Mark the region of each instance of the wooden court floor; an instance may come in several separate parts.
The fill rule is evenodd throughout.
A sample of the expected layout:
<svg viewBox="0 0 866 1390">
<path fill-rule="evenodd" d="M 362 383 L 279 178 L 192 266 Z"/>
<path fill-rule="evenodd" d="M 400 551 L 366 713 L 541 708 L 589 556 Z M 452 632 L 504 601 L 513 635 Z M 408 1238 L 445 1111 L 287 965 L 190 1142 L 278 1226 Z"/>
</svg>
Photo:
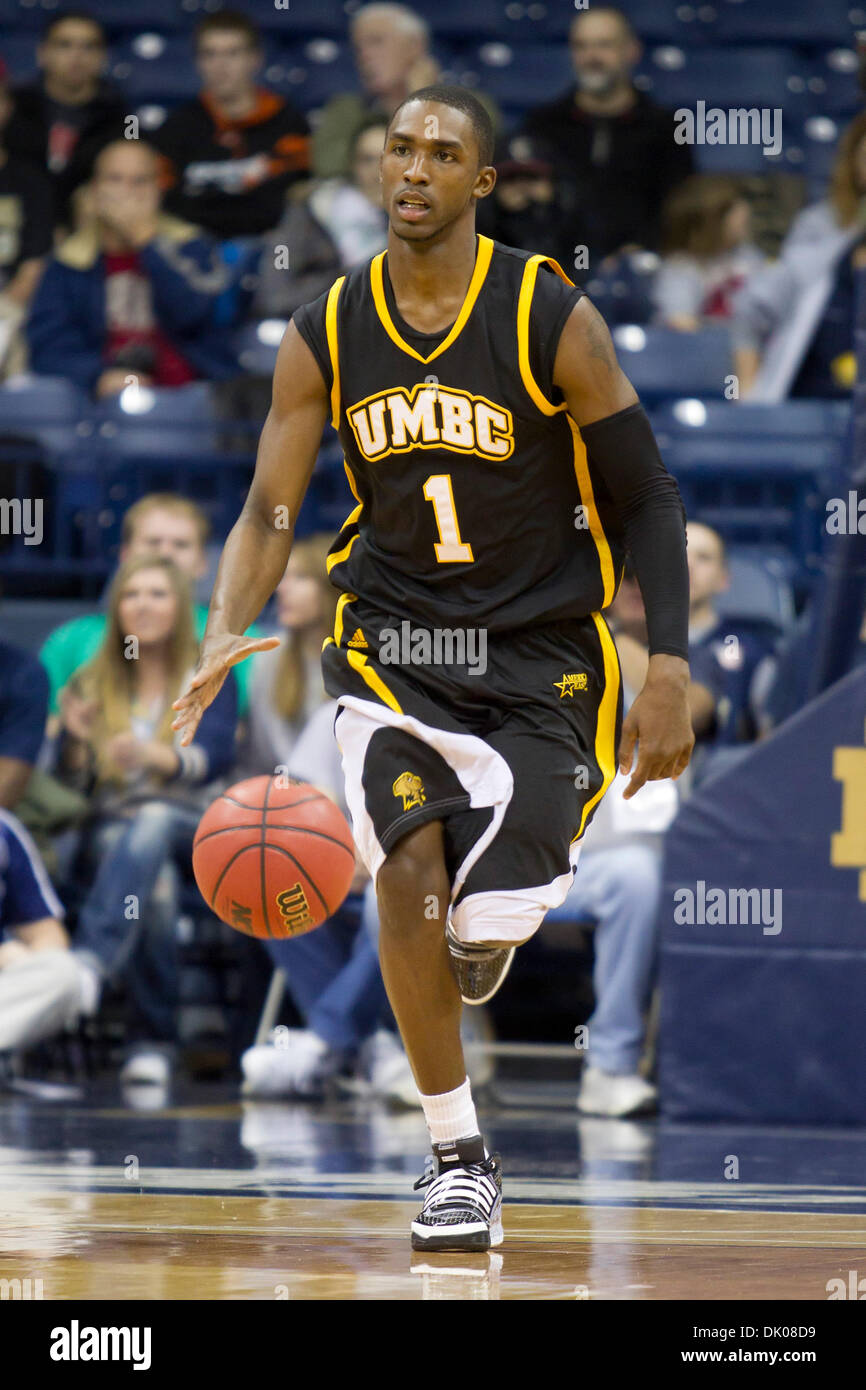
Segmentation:
<svg viewBox="0 0 866 1390">
<path fill-rule="evenodd" d="M 866 1187 L 861 1183 L 866 1134 L 670 1129 L 659 1123 L 582 1122 L 555 1096 L 547 1106 L 499 1105 L 484 1122 L 506 1164 L 505 1244 L 489 1255 L 417 1255 L 409 1247 L 408 1224 L 418 1205 L 411 1184 L 422 1169 L 426 1135 L 417 1114 L 392 1115 L 355 1101 L 322 1107 L 241 1104 L 194 1097 L 185 1104 L 136 1111 L 95 1096 L 61 1106 L 0 1096 L 0 1293 L 54 1300 L 417 1300 L 440 1299 L 606 1300 L 827 1300 L 828 1281 L 866 1270 Z M 744 1178 L 735 1183 L 713 1173 L 714 1155 L 728 1155 L 740 1148 Z"/>
</svg>

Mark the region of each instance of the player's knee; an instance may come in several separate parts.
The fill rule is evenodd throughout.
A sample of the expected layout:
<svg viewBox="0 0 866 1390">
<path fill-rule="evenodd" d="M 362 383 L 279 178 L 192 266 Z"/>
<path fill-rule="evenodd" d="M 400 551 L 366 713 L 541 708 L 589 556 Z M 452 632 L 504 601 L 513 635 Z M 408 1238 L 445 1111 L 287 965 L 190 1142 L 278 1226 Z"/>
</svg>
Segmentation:
<svg viewBox="0 0 866 1390">
<path fill-rule="evenodd" d="M 387 856 L 377 875 L 376 884 L 382 929 L 387 929 L 388 922 L 398 915 L 404 917 L 408 909 L 413 918 L 433 924 L 439 922 L 443 929 L 450 895 L 450 890 L 444 859 L 441 822 L 431 822 L 402 838 Z"/>
<path fill-rule="evenodd" d="M 496 947 L 508 947 L 522 944 L 532 936 L 542 923 L 549 907 L 532 894 L 521 892 L 489 892 L 470 896 L 459 903 L 452 913 L 451 924 L 457 938 L 466 944 Z"/>
</svg>

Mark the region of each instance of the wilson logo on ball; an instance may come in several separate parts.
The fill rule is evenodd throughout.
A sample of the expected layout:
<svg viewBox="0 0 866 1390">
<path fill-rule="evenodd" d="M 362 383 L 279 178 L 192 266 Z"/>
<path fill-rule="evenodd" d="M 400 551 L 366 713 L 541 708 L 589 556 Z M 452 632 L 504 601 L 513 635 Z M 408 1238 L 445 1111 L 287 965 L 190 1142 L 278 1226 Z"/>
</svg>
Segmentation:
<svg viewBox="0 0 866 1390">
<path fill-rule="evenodd" d="M 294 931 L 312 919 L 308 901 L 299 882 L 292 887 L 285 890 L 276 896 L 276 902 L 280 912 L 289 927 Z"/>
<path fill-rule="evenodd" d="M 234 930 L 264 940 L 283 939 L 308 933 L 333 916 L 347 896 L 355 870 L 355 850 L 351 830 L 339 808 L 322 792 L 304 781 L 287 784 L 282 777 L 263 774 L 232 785 L 209 806 L 197 828 L 193 849 L 193 866 L 198 887 L 211 909 Z"/>
</svg>

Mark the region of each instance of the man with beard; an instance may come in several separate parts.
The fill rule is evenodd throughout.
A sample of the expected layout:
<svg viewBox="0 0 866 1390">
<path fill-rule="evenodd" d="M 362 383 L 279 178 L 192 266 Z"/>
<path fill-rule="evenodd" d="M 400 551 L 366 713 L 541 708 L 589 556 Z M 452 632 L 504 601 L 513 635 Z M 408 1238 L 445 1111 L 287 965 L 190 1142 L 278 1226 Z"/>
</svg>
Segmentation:
<svg viewBox="0 0 866 1390">
<path fill-rule="evenodd" d="M 630 77 L 641 57 L 641 46 L 626 16 L 614 8 L 594 8 L 574 17 L 569 42 L 577 80 L 575 87 L 555 102 L 534 109 L 527 116 L 524 132 L 546 151 L 556 170 L 558 200 L 573 226 L 574 244 L 587 246 L 589 265 L 584 271 L 576 264 L 577 278 L 598 270 L 599 260 L 627 245 L 657 249 L 659 211 L 670 190 L 693 171 L 691 147 L 675 143 L 673 114 L 653 104 L 635 88 Z"/>
</svg>

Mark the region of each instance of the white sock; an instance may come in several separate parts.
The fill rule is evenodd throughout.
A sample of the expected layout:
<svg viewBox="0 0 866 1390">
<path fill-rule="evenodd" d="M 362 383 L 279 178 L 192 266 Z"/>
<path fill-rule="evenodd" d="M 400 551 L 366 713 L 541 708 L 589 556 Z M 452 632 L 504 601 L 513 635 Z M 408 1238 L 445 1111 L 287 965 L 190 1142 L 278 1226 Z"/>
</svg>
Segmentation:
<svg viewBox="0 0 866 1390">
<path fill-rule="evenodd" d="M 479 1128 L 474 1104 L 472 1100 L 470 1082 L 467 1076 L 463 1084 L 449 1092 L 433 1095 L 421 1095 L 421 1101 L 432 1144 L 440 1144 L 479 1134 Z"/>
</svg>

